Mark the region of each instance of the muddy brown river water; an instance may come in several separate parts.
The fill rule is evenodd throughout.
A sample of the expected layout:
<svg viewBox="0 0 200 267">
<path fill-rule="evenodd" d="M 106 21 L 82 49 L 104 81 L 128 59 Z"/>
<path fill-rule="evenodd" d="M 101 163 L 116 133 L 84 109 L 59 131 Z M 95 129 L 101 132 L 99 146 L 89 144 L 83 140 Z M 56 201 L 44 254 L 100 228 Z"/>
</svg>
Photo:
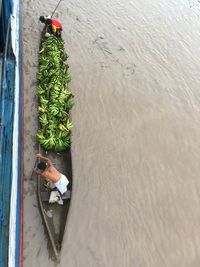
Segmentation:
<svg viewBox="0 0 200 267">
<path fill-rule="evenodd" d="M 77 0 L 71 1 L 63 0 L 54 16 L 64 24 L 63 36 L 69 57 L 70 71 L 74 80 L 69 85 L 75 96 L 75 106 L 72 111 L 72 116 L 74 125 L 72 143 L 73 179 L 73 195 L 64 238 L 60 267 L 200 267 L 200 2 L 193 0 L 151 0 L 139 1 L 133 0 L 115 1 Z M 36 180 L 30 178 L 37 151 L 36 137 L 37 122 L 36 73 L 37 69 L 40 32 L 42 28 L 38 20 L 39 15 L 51 14 L 58 1 L 52 0 L 23 0 L 24 53 L 25 151 L 24 238 L 24 267 L 51 267 L 56 265 L 49 256 L 46 237 L 38 209 L 36 197 Z"/>
</svg>

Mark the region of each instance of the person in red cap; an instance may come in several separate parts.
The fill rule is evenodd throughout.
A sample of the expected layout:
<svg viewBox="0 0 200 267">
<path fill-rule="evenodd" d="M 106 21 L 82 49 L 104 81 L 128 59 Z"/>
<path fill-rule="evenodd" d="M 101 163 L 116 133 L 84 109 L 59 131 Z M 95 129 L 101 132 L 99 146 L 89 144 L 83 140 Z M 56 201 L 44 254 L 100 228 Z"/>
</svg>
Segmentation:
<svg viewBox="0 0 200 267">
<path fill-rule="evenodd" d="M 40 19 L 40 22 L 45 24 L 46 28 L 46 32 L 50 34 L 53 34 L 58 37 L 61 37 L 62 25 L 59 21 L 55 19 L 45 18 L 44 16 L 40 16 L 39 21 Z"/>
</svg>

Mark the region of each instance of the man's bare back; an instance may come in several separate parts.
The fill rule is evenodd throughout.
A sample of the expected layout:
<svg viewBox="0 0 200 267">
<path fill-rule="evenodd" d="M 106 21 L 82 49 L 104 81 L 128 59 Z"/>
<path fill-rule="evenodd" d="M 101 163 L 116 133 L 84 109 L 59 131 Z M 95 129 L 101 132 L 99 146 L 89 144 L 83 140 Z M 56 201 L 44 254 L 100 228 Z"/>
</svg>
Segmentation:
<svg viewBox="0 0 200 267">
<path fill-rule="evenodd" d="M 40 175 L 48 181 L 49 181 L 53 182 L 55 187 L 59 190 L 60 194 L 64 194 L 67 190 L 67 186 L 69 183 L 69 182 L 66 176 L 61 173 L 56 169 L 52 163 L 48 158 L 44 157 L 40 154 L 37 154 L 37 158 L 39 159 L 39 162 L 34 170 L 38 175 Z M 40 161 L 41 158 L 42 161 Z"/>
<path fill-rule="evenodd" d="M 62 174 L 55 168 L 52 162 L 48 158 L 44 157 L 40 154 L 37 154 L 37 158 L 42 160 L 47 163 L 47 168 L 43 171 L 42 171 L 37 168 L 34 169 L 35 172 L 39 175 L 40 175 L 48 181 L 51 181 L 55 183 L 59 181 L 61 177 Z"/>
</svg>

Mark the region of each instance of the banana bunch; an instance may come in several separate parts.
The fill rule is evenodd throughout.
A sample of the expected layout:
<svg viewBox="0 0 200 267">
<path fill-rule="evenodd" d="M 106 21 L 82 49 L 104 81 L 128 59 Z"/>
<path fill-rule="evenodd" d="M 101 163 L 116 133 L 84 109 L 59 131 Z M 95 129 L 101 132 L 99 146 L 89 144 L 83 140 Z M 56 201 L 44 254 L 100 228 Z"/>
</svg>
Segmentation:
<svg viewBox="0 0 200 267">
<path fill-rule="evenodd" d="M 48 112 L 49 110 L 50 115 L 56 116 L 59 112 L 60 111 L 58 107 L 55 105 L 50 104 L 49 107 Z"/>
<path fill-rule="evenodd" d="M 66 131 L 66 132 L 70 131 L 70 130 L 73 126 L 72 122 L 71 122 L 69 118 L 64 126 L 64 124 L 60 124 L 59 127 L 60 130 L 62 131 Z"/>
<path fill-rule="evenodd" d="M 48 125 L 48 118 L 46 114 L 43 114 L 39 116 L 39 120 L 41 124 L 41 126 L 46 127 L 44 126 Z"/>
<path fill-rule="evenodd" d="M 37 86 L 37 92 L 39 103 L 38 107 L 40 127 L 37 134 L 37 138 L 40 144 L 47 150 L 62 151 L 68 148 L 71 143 L 71 130 L 73 126 L 72 122 L 69 117 L 69 112 L 74 104 L 71 99 L 73 95 L 66 85 L 71 81 L 71 76 L 68 72 L 68 66 L 65 62 L 68 57 L 64 49 L 64 44 L 63 40 L 53 36 L 42 38 L 39 56 L 39 70 L 37 74 L 38 85 Z"/>
<path fill-rule="evenodd" d="M 41 106 L 39 106 L 38 109 L 38 111 L 42 113 L 46 113 L 47 111 L 47 109 Z"/>
</svg>

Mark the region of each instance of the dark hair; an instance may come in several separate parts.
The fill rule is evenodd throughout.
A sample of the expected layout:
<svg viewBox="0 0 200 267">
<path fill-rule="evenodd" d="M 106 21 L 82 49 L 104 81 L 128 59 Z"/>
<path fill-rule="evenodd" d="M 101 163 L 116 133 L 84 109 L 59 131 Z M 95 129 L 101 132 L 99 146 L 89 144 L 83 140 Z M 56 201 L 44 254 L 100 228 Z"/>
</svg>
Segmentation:
<svg viewBox="0 0 200 267">
<path fill-rule="evenodd" d="M 41 23 L 45 23 L 46 21 L 45 17 L 44 16 L 40 16 L 39 19 Z"/>
<path fill-rule="evenodd" d="M 50 19 L 46 19 L 46 22 L 44 22 L 48 25 L 51 25 L 52 24 L 52 20 Z"/>
<path fill-rule="evenodd" d="M 41 161 L 41 162 L 37 164 L 37 168 L 43 171 L 47 168 L 47 163 L 43 161 Z"/>
</svg>

